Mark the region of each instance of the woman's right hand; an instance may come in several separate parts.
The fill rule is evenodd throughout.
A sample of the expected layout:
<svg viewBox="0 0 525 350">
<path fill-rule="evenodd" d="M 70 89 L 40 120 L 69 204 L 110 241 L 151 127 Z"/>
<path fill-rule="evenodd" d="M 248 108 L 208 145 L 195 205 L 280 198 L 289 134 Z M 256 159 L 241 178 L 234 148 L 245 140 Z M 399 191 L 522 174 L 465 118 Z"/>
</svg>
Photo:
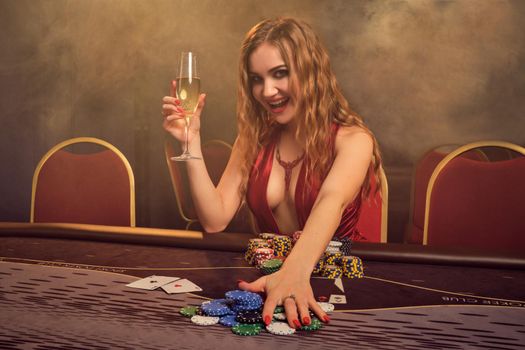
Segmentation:
<svg viewBox="0 0 525 350">
<path fill-rule="evenodd" d="M 176 81 L 172 81 L 170 91 L 170 95 L 163 97 L 162 113 L 164 117 L 163 128 L 181 142 L 185 142 L 185 136 L 184 132 L 185 124 L 185 111 L 182 109 L 180 100 L 176 98 Z M 188 142 L 191 143 L 192 139 L 198 135 L 200 130 L 200 116 L 205 103 L 206 94 L 200 94 L 198 105 L 190 121 L 190 124 L 188 130 Z"/>
</svg>

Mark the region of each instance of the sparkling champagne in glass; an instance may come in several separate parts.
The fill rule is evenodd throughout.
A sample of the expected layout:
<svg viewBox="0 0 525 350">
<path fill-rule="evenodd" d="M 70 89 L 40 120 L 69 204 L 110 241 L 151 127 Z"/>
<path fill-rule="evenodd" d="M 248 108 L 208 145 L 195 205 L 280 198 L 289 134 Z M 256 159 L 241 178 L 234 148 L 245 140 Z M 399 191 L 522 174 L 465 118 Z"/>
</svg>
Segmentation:
<svg viewBox="0 0 525 350">
<path fill-rule="evenodd" d="M 179 74 L 175 81 L 177 81 L 176 92 L 177 97 L 181 102 L 181 106 L 185 113 L 185 140 L 183 153 L 179 156 L 170 158 L 175 161 L 184 161 L 194 159 L 202 159 L 191 155 L 188 149 L 188 131 L 190 123 L 197 106 L 200 93 L 200 79 L 197 72 L 196 56 L 191 52 L 182 52 L 181 56 Z"/>
</svg>

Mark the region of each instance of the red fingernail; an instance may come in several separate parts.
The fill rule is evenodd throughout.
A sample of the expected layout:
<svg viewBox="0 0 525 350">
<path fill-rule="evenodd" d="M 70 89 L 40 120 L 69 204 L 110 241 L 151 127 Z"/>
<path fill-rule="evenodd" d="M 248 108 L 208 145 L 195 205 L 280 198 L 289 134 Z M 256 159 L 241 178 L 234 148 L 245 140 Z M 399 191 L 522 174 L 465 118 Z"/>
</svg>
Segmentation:
<svg viewBox="0 0 525 350">
<path fill-rule="evenodd" d="M 176 101 L 175 99 L 175 104 L 177 105 L 181 105 L 181 101 L 177 99 Z"/>
<path fill-rule="evenodd" d="M 271 320 L 270 316 L 266 315 L 264 318 L 264 322 L 267 327 L 270 323 L 271 321 Z"/>
<path fill-rule="evenodd" d="M 238 284 L 242 282 L 247 282 L 241 279 L 238 279 L 237 281 L 237 285 Z"/>
<path fill-rule="evenodd" d="M 295 324 L 295 328 L 301 328 L 301 325 L 297 319 L 296 319 L 294 320 L 293 321 L 294 326 Z"/>
<path fill-rule="evenodd" d="M 311 321 L 309 317 L 304 317 L 303 319 L 303 323 L 304 325 L 308 325 L 312 322 Z"/>
<path fill-rule="evenodd" d="M 329 316 L 325 315 L 323 318 L 323 320 L 325 323 L 329 323 L 330 321 L 330 320 Z"/>
</svg>

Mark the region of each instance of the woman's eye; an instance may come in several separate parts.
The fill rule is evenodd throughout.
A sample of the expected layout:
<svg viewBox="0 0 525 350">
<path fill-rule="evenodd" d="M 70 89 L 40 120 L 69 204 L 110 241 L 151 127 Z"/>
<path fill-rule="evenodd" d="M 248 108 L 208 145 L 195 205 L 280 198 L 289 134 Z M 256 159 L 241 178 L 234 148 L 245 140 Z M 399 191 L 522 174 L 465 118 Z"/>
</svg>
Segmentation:
<svg viewBox="0 0 525 350">
<path fill-rule="evenodd" d="M 288 70 L 284 69 L 276 70 L 274 74 L 276 78 L 282 78 L 288 76 Z"/>
<path fill-rule="evenodd" d="M 255 83 L 259 83 L 263 80 L 258 76 L 251 76 L 250 78 L 251 82 L 255 84 Z"/>
</svg>

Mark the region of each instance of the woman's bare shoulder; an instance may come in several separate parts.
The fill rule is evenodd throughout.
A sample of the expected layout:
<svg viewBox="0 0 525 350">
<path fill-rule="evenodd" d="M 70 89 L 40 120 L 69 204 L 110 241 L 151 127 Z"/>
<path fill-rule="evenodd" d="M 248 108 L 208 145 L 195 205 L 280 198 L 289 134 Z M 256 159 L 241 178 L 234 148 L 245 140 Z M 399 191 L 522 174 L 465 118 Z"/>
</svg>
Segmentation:
<svg viewBox="0 0 525 350">
<path fill-rule="evenodd" d="M 366 149 L 369 149 L 373 147 L 373 140 L 371 134 L 366 130 L 358 126 L 340 126 L 337 133 L 335 142 L 336 150 L 340 150 L 341 148 L 352 147 L 362 147 Z"/>
</svg>

